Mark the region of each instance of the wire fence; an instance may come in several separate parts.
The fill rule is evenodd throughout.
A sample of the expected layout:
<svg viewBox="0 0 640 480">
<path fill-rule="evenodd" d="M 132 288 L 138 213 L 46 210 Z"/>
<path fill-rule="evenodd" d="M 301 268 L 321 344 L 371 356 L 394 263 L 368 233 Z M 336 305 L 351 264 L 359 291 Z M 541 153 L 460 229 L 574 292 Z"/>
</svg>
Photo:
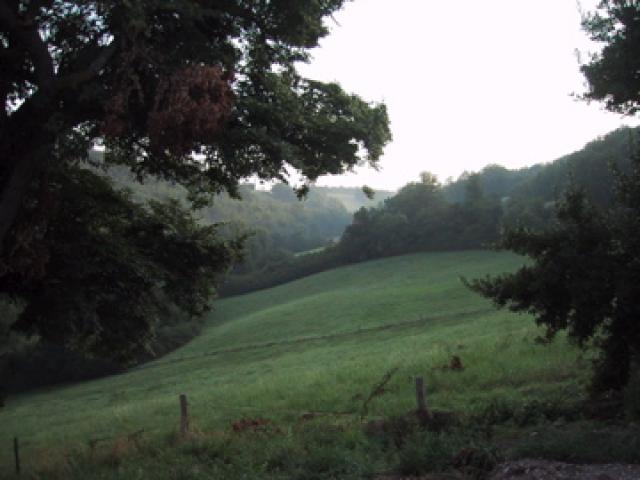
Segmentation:
<svg viewBox="0 0 640 480">
<path fill-rule="evenodd" d="M 280 431 L 269 420 L 262 417 L 263 413 L 276 414 L 287 414 L 297 416 L 302 423 L 323 416 L 345 417 L 361 421 L 368 415 L 368 405 L 371 400 L 383 392 L 385 386 L 396 372 L 397 367 L 387 372 L 377 384 L 373 386 L 370 394 L 364 402 L 360 410 L 338 411 L 265 407 L 259 407 L 248 405 L 228 404 L 207 402 L 206 406 L 221 411 L 246 414 L 247 412 L 260 413 L 260 417 L 242 417 L 231 423 L 232 431 L 238 432 L 249 431 Z M 143 427 L 135 430 L 118 433 L 101 434 L 97 433 L 75 444 L 84 444 L 90 456 L 94 455 L 99 446 L 108 442 L 126 442 L 139 449 L 144 436 L 160 432 L 177 434 L 179 439 L 189 439 L 193 434 L 203 433 L 194 429 L 188 401 L 186 394 L 180 394 L 179 399 L 179 415 L 165 426 Z M 38 447 L 32 443 L 16 436 L 13 440 L 13 457 L 16 476 L 20 476 L 23 470 L 23 459 L 21 455 L 25 447 Z M 417 405 L 417 413 L 428 414 L 424 393 L 424 383 L 422 377 L 415 377 Z M 176 432 L 176 425 L 180 427 Z"/>
<path fill-rule="evenodd" d="M 101 446 L 109 447 L 123 441 L 139 450 L 145 438 L 149 438 L 153 434 L 167 434 L 176 435 L 178 439 L 188 439 L 203 433 L 193 422 L 186 395 L 180 395 L 178 403 L 180 407 L 175 416 L 163 426 L 145 427 L 138 426 L 135 430 L 125 431 L 114 433 L 95 433 L 84 439 L 78 439 L 70 444 L 69 448 L 73 447 L 73 451 L 83 450 L 90 458 L 94 456 Z M 260 432 L 265 431 L 279 431 L 278 427 L 267 418 L 278 414 L 294 416 L 301 422 L 306 422 L 321 417 L 338 417 L 356 420 L 360 415 L 358 411 L 331 411 L 312 409 L 301 409 L 269 407 L 260 407 L 249 405 L 214 403 L 207 402 L 206 406 L 219 412 L 224 412 L 226 418 L 235 418 L 230 414 L 237 414 L 234 421 L 228 421 L 228 426 L 225 430 L 230 434 L 234 432 L 239 433 L 246 431 Z M 14 467 L 16 475 L 20 476 L 29 465 L 28 459 L 35 454 L 39 448 L 46 450 L 44 446 L 36 442 L 16 436 L 12 442 Z"/>
<path fill-rule="evenodd" d="M 164 367 L 214 356 L 290 345 L 347 338 L 390 330 L 397 330 L 419 326 L 431 322 L 455 317 L 464 318 L 493 311 L 492 309 L 476 309 L 436 316 L 424 317 L 414 320 L 382 325 L 345 332 L 261 343 L 211 351 L 143 365 L 120 374 Z M 295 416 L 304 421 L 323 416 L 351 417 L 362 420 L 367 414 L 367 405 L 379 392 L 384 391 L 383 387 L 393 374 L 393 370 L 386 373 L 381 383 L 375 386 L 360 410 L 355 409 L 347 411 L 331 411 L 312 409 L 299 409 L 256 406 L 207 402 L 206 407 L 228 414 L 257 414 L 261 417 L 265 414 L 269 416 L 280 414 Z M 184 437 L 189 434 L 190 416 L 186 402 L 186 396 L 180 395 L 180 423 L 173 421 L 170 426 L 148 428 L 144 427 L 128 432 L 95 434 L 77 443 L 86 444 L 91 455 L 101 443 L 123 440 L 139 446 L 143 437 L 152 433 L 164 432 L 166 433 L 175 432 L 176 425 L 180 425 L 180 436 Z M 16 474 L 19 475 L 23 469 L 21 454 L 26 447 L 35 447 L 39 445 L 15 436 L 13 440 L 13 457 Z M 421 377 L 416 377 L 416 393 L 418 401 L 418 410 L 426 410 Z M 258 421 L 257 423 L 245 422 L 241 418 L 236 424 L 246 428 L 259 427 L 265 424 Z"/>
</svg>

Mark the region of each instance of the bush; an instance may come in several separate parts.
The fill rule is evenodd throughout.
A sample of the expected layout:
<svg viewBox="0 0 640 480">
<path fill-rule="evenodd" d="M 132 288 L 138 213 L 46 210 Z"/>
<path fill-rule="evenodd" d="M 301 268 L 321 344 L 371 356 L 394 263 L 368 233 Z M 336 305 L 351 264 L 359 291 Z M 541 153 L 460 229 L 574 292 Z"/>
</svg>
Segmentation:
<svg viewBox="0 0 640 480">
<path fill-rule="evenodd" d="M 469 423 L 475 427 L 485 427 L 510 423 L 518 427 L 522 427 L 539 424 L 548 421 L 562 420 L 574 421 L 583 417 L 583 408 L 581 402 L 569 402 L 561 400 L 553 400 L 543 401 L 533 400 L 519 404 L 506 402 L 502 400 L 495 399 L 482 409 L 469 417 Z"/>
<path fill-rule="evenodd" d="M 635 373 L 630 379 L 623 393 L 625 413 L 630 420 L 636 421 L 640 421 L 640 372 L 636 367 Z"/>
<path fill-rule="evenodd" d="M 342 259 L 337 251 L 333 248 L 328 248 L 318 252 L 290 258 L 259 271 L 255 271 L 247 274 L 231 274 L 218 289 L 219 295 L 225 297 L 243 294 L 272 287 L 341 266 L 349 263 Z"/>
<path fill-rule="evenodd" d="M 512 459 L 525 458 L 536 458 L 573 463 L 640 463 L 640 433 L 636 427 L 623 430 L 612 428 L 595 428 L 592 423 L 577 423 L 558 429 L 546 429 L 533 436 L 526 437 L 515 444 L 507 455 Z"/>
<path fill-rule="evenodd" d="M 121 367 L 110 361 L 93 358 L 89 358 L 60 346 L 44 342 L 31 347 L 26 348 L 18 352 L 7 355 L 6 364 L 5 389 L 10 393 L 17 393 L 31 389 L 54 385 L 60 383 L 84 381 L 118 373 L 122 371 Z"/>
<path fill-rule="evenodd" d="M 402 415 L 398 416 L 392 416 L 384 419 L 372 420 L 365 425 L 364 431 L 367 436 L 378 441 L 382 448 L 386 450 L 397 448 L 402 448 L 405 444 L 408 438 L 417 434 L 421 431 L 423 431 L 415 415 Z"/>
<path fill-rule="evenodd" d="M 410 437 L 399 453 L 397 469 L 402 475 L 419 475 L 430 472 L 441 472 L 449 469 L 452 465 L 452 461 L 456 453 L 459 449 L 459 444 L 452 437 L 442 434 L 437 434 L 430 432 L 421 432 Z"/>
</svg>

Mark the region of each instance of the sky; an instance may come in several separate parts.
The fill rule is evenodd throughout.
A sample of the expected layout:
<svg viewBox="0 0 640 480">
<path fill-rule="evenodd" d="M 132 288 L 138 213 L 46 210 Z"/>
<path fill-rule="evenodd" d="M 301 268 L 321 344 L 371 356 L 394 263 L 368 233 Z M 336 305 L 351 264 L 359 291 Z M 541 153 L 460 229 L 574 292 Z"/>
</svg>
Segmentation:
<svg viewBox="0 0 640 480">
<path fill-rule="evenodd" d="M 571 94 L 585 91 L 576 50 L 580 51 L 583 59 L 596 48 L 581 29 L 579 4 L 574 0 L 354 0 L 326 22 L 332 32 L 313 51 L 313 61 L 298 68 L 305 77 L 325 81 L 337 81 L 348 92 L 357 94 L 368 101 L 386 103 L 389 112 L 393 141 L 386 147 L 378 172 L 370 168 L 358 168 L 353 174 L 321 177 L 317 183 L 321 185 L 370 186 L 377 189 L 397 189 L 408 182 L 417 180 L 420 172 L 429 170 L 445 182 L 448 177 L 457 178 L 463 171 L 477 171 L 489 164 L 499 164 L 511 169 L 550 161 L 582 148 L 586 143 L 623 125 L 638 125 L 638 120 L 605 111 L 600 104 L 576 100 Z M 582 9 L 591 9 L 597 0 L 580 1 Z"/>
</svg>

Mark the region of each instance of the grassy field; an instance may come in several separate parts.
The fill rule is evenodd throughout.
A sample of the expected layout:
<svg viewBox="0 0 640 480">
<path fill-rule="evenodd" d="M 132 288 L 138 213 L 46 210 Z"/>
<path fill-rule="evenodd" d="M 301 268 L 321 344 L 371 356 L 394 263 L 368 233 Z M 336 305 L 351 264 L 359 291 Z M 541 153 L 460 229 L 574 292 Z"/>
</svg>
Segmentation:
<svg viewBox="0 0 640 480">
<path fill-rule="evenodd" d="M 202 335 L 174 353 L 122 375 L 11 398 L 0 412 L 0 472 L 8 472 L 12 465 L 10 445 L 14 436 L 21 438 L 25 468 L 44 468 L 65 452 L 87 452 L 91 439 L 116 438 L 144 429 L 144 438 L 160 442 L 169 439 L 178 426 L 178 394 L 188 394 L 193 426 L 203 432 L 229 431 L 231 423 L 244 417 L 267 418 L 279 425 L 295 425 L 305 412 L 317 412 L 322 419 L 358 418 L 365 398 L 387 372 L 395 371 L 383 392 L 369 403 L 367 416 L 400 415 L 414 408 L 413 377 L 424 375 L 430 406 L 470 413 L 481 410 L 496 400 L 512 403 L 569 398 L 579 396 L 588 371 L 586 360 L 561 339 L 543 347 L 534 340 L 540 333 L 530 317 L 494 310 L 489 302 L 467 290 L 459 279 L 513 270 L 523 261 L 509 254 L 484 251 L 465 252 L 420 254 L 386 259 L 337 269 L 264 291 L 218 301 Z M 454 354 L 460 357 L 465 368 L 459 372 L 445 368 Z"/>
</svg>

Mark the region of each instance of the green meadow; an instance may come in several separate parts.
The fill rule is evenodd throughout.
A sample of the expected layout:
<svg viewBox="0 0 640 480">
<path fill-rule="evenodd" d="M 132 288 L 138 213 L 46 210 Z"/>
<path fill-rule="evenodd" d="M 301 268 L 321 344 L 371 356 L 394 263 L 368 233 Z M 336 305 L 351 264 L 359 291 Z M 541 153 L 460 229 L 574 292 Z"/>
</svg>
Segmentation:
<svg viewBox="0 0 640 480">
<path fill-rule="evenodd" d="M 388 372 L 391 377 L 382 390 L 368 402 L 365 419 L 404 414 L 415 408 L 414 376 L 424 376 L 428 406 L 472 415 L 496 401 L 512 403 L 574 399 L 582 394 L 588 373 L 588 361 L 562 338 L 544 346 L 535 340 L 541 333 L 529 316 L 495 310 L 490 302 L 469 291 L 460 280 L 515 270 L 524 260 L 508 253 L 485 251 L 448 253 L 426 253 L 391 258 L 339 268 L 267 290 L 217 301 L 200 336 L 175 352 L 124 374 L 80 384 L 68 385 L 11 398 L 0 412 L 0 472 L 8 473 L 13 467 L 11 444 L 14 436 L 20 437 L 24 469 L 44 468 L 58 456 L 88 453 L 91 440 L 105 442 L 143 430 L 147 442 L 166 443 L 176 432 L 179 421 L 178 395 L 187 394 L 193 430 L 200 432 L 230 432 L 232 423 L 244 418 L 267 419 L 283 431 L 298 423 L 305 414 L 325 423 L 360 421 L 365 399 Z M 464 369 L 447 368 L 453 356 L 459 356 Z"/>
</svg>

